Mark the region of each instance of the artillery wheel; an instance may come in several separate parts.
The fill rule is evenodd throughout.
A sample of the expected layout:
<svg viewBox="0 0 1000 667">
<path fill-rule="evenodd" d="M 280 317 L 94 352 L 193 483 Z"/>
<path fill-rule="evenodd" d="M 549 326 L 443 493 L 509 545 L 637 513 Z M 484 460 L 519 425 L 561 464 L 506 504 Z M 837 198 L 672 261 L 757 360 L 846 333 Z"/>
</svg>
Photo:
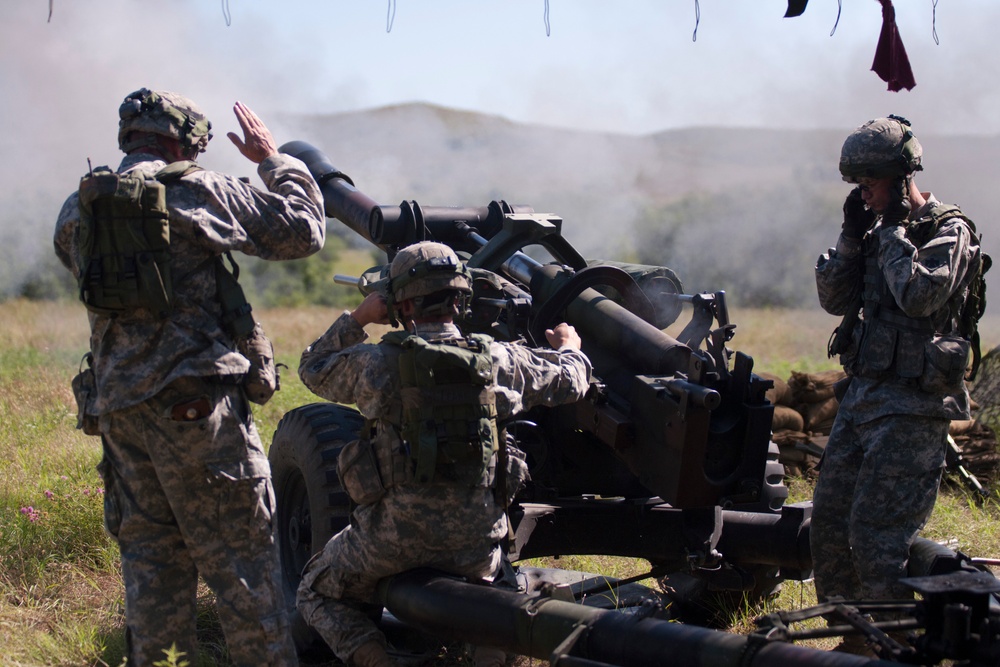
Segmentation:
<svg viewBox="0 0 1000 667">
<path fill-rule="evenodd" d="M 284 415 L 276 428 L 269 452 L 269 458 L 277 503 L 275 529 L 281 564 L 281 577 L 287 604 L 294 609 L 296 590 L 301 580 L 301 572 L 308 560 L 335 534 L 348 525 L 351 507 L 349 498 L 342 488 L 336 470 L 337 459 L 343 446 L 355 439 L 365 420 L 356 410 L 330 403 L 316 403 L 293 409 Z M 300 654 L 326 646 L 295 610 L 292 615 L 291 624 L 296 646 Z"/>
</svg>

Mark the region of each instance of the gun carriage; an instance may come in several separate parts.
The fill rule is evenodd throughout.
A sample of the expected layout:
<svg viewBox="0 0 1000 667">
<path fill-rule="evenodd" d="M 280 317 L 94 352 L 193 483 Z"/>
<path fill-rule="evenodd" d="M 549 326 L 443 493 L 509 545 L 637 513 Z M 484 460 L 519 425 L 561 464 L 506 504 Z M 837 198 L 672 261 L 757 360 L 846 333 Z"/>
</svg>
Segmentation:
<svg viewBox="0 0 1000 667">
<path fill-rule="evenodd" d="M 811 650 L 785 644 L 665 623 L 664 618 L 711 624 L 721 606 L 760 599 L 772 593 L 783 579 L 807 579 L 811 573 L 808 535 L 811 503 L 788 504 L 776 447 L 770 441 L 773 407 L 764 395 L 771 383 L 754 374 L 752 357 L 726 347 L 734 335 L 723 292 L 684 294 L 680 280 L 670 268 L 585 259 L 562 235 L 562 218 L 498 200 L 482 207 L 426 207 L 407 200 L 396 206 L 378 205 L 313 146 L 297 140 L 280 149 L 303 160 L 323 190 L 326 212 L 392 258 L 401 247 L 429 239 L 450 245 L 473 271 L 473 296 L 457 322 L 465 333 L 486 333 L 500 340 L 545 344 L 544 329 L 564 320 L 578 328 L 597 380 L 585 399 L 571 405 L 533 409 L 505 425 L 508 436 L 526 454 L 532 478 L 510 509 L 513 534 L 508 550 L 509 562 L 580 554 L 634 557 L 650 562 L 648 577 L 658 577 L 666 594 L 624 581 L 524 566 L 509 569 L 493 586 L 472 585 L 432 573 L 405 573 L 382 583 L 385 625 L 414 628 L 433 637 L 489 644 L 567 665 L 652 665 L 665 650 L 716 658 L 712 664 L 809 664 Z M 290 410 L 279 423 L 269 453 L 278 502 L 277 531 L 286 590 L 292 597 L 307 559 L 349 522 L 351 507 L 335 471 L 340 448 L 356 438 L 364 420 L 354 408 L 329 403 L 315 403 Z M 915 574 L 970 569 L 952 551 L 944 555 L 924 544 L 936 556 L 914 560 Z M 376 289 L 386 270 L 378 266 L 357 281 L 361 289 Z M 308 645 L 311 632 L 300 623 L 296 630 L 300 646 Z M 781 620 L 770 638 L 794 637 Z M 600 606 L 632 610 L 615 621 Z M 856 655 L 815 664 L 860 664 Z M 686 310 L 691 320 L 682 327 L 674 325 Z"/>
</svg>

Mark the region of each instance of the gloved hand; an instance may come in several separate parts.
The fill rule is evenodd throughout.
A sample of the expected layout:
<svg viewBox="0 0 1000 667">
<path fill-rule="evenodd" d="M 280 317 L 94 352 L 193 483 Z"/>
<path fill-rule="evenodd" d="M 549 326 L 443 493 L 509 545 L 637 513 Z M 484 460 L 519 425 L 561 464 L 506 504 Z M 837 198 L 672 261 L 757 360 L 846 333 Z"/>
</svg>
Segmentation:
<svg viewBox="0 0 1000 667">
<path fill-rule="evenodd" d="M 885 211 L 882 215 L 884 226 L 894 225 L 906 222 L 911 212 L 911 207 L 909 197 L 909 181 L 905 178 L 894 180 L 890 187 L 890 199 Z"/>
<path fill-rule="evenodd" d="M 844 237 L 856 240 L 862 239 L 864 235 L 874 224 L 876 216 L 874 212 L 867 208 L 862 198 L 860 187 L 855 187 L 846 198 L 843 206 L 844 220 L 842 227 L 842 233 Z"/>
</svg>

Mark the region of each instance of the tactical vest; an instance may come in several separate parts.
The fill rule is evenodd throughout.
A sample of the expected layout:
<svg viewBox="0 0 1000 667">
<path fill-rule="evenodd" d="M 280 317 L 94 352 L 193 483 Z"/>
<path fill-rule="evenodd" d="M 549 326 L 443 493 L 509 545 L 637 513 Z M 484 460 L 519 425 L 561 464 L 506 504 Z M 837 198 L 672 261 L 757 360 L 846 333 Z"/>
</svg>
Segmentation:
<svg viewBox="0 0 1000 667">
<path fill-rule="evenodd" d="M 381 340 L 398 353 L 402 408 L 400 423 L 396 425 L 408 462 L 406 477 L 419 484 L 442 483 L 488 486 L 493 482 L 491 464 L 498 449 L 497 416 L 490 344 L 493 339 L 484 335 L 472 335 L 467 338 L 432 342 L 404 332 L 389 332 Z M 385 459 L 384 452 L 375 451 L 381 467 Z"/>
<path fill-rule="evenodd" d="M 79 187 L 79 207 L 80 211 L 79 248 L 81 263 L 78 283 L 80 300 L 93 312 L 113 317 L 140 308 L 149 309 L 156 317 L 166 317 L 173 305 L 170 263 L 170 230 L 164 183 L 199 169 L 192 161 L 181 161 L 168 165 L 149 180 L 139 175 L 116 173 L 106 166 L 97 168 L 82 178 Z"/>
<path fill-rule="evenodd" d="M 118 174 L 105 167 L 100 167 L 82 178 L 79 190 L 80 225 L 79 246 L 81 269 L 78 278 L 80 299 L 92 312 L 111 317 L 145 308 L 161 319 L 169 315 L 174 304 L 171 271 L 169 211 L 166 204 L 166 184 L 203 169 L 192 161 L 177 161 L 167 165 L 150 179 L 131 174 Z M 252 309 L 238 280 L 239 268 L 231 254 L 226 252 L 232 268 L 227 268 L 221 256 L 215 256 L 216 296 L 221 306 L 221 325 L 251 365 L 242 381 L 248 400 L 264 405 L 281 385 L 272 345 L 252 316 Z"/>
<path fill-rule="evenodd" d="M 932 317 L 909 317 L 898 307 L 878 263 L 878 238 L 874 234 L 865 240 L 865 267 L 862 297 L 863 311 L 862 333 L 853 358 L 845 359 L 845 367 L 854 375 L 877 379 L 894 375 L 932 393 L 951 393 L 960 390 L 972 350 L 974 373 L 979 357 L 977 324 L 985 305 L 985 284 L 983 276 L 991 261 L 978 249 L 968 273 L 950 300 L 942 307 L 948 309 L 947 321 L 957 323 L 957 328 L 947 331 L 936 331 Z M 960 218 L 970 228 L 973 238 L 979 240 L 974 224 L 955 206 L 930 206 L 929 217 L 907 228 L 907 236 L 918 248 L 927 243 L 948 219 Z"/>
</svg>

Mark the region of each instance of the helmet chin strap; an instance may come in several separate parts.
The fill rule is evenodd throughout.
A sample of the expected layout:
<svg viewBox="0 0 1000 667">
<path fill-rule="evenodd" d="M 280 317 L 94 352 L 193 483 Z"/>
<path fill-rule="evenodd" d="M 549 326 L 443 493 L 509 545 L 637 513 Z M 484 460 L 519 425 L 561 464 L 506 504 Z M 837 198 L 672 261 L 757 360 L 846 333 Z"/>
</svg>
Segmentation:
<svg viewBox="0 0 1000 667">
<path fill-rule="evenodd" d="M 386 299 L 387 312 L 390 325 L 395 328 L 399 326 L 400 324 L 399 320 L 403 318 L 397 317 L 398 310 L 396 306 L 391 288 L 387 290 Z"/>
</svg>

